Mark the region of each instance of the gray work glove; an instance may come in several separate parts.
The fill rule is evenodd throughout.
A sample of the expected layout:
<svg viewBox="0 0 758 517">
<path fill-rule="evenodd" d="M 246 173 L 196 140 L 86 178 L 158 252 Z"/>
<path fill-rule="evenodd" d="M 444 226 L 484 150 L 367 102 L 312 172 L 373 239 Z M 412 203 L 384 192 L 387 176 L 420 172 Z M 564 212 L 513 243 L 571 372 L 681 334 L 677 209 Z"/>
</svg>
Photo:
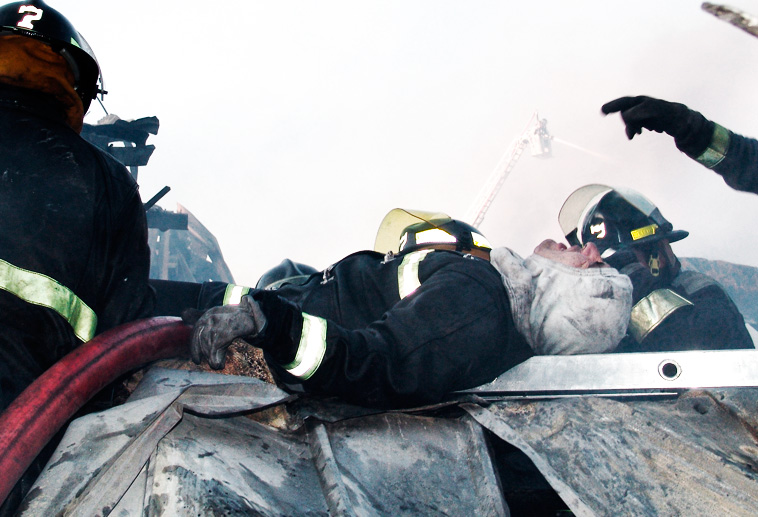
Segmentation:
<svg viewBox="0 0 758 517">
<path fill-rule="evenodd" d="M 267 320 L 259 304 L 250 296 L 243 296 L 239 305 L 229 305 L 212 308 L 201 315 L 195 322 L 190 344 L 191 356 L 193 361 L 199 365 L 203 358 L 207 358 L 210 366 L 215 369 L 223 368 L 225 361 L 226 350 L 235 339 L 242 338 L 249 341 L 258 336 L 266 324 Z M 182 316 L 186 323 L 191 323 L 194 317 L 190 312 Z"/>
<path fill-rule="evenodd" d="M 622 97 L 604 104 L 600 110 L 605 114 L 619 112 L 626 127 L 626 134 L 630 140 L 636 135 L 641 134 L 643 128 L 661 133 L 664 132 L 674 137 L 677 148 L 691 157 L 695 158 L 704 152 L 710 143 L 714 132 L 714 123 L 708 120 L 701 114 L 690 109 L 684 104 L 670 102 L 645 96 Z"/>
</svg>

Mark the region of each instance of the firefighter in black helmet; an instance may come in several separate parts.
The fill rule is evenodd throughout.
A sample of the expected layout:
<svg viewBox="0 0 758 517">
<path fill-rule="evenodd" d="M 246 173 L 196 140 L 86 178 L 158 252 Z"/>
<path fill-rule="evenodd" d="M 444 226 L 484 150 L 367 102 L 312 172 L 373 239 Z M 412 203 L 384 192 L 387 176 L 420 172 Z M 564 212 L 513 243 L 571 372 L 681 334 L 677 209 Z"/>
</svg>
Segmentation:
<svg viewBox="0 0 758 517">
<path fill-rule="evenodd" d="M 426 248 L 445 249 L 467 253 L 488 260 L 491 247 L 486 239 L 477 229 L 465 222 L 447 218 L 448 220 L 415 223 L 406 228 L 400 238 L 398 252 L 408 252 Z"/>
<path fill-rule="evenodd" d="M 669 245 L 688 236 L 688 232 L 675 229 L 652 202 L 634 190 L 594 184 L 582 187 L 571 194 L 564 203 L 559 215 L 559 222 L 569 243 L 582 246 L 591 243 L 596 245 L 606 263 L 630 277 L 634 288 L 629 335 L 619 347 L 619 351 L 658 351 L 704 349 L 752 348 L 753 344 L 739 310 L 720 284 L 708 276 L 692 271 L 682 271 L 680 262 Z"/>
<path fill-rule="evenodd" d="M 2 54 L 3 65 L 2 82 L 6 85 L 41 91 L 54 97 L 66 114 L 65 120 L 77 133 L 81 131 L 83 120 L 92 100 L 104 93 L 100 68 L 94 53 L 85 39 L 62 14 L 47 5 L 44 1 L 37 0 L 30 2 L 15 2 L 0 7 L 0 36 L 4 37 L 6 50 Z M 34 44 L 30 39 L 36 40 L 45 45 Z M 33 63 L 29 69 L 23 69 L 28 63 Z M 45 70 L 44 64 L 50 65 L 51 70 Z M 71 95 L 78 97 L 78 103 Z"/>
<path fill-rule="evenodd" d="M 62 356 L 106 329 L 151 314 L 153 296 L 148 284 L 149 260 L 146 221 L 136 183 L 124 166 L 80 137 L 84 114 L 93 98 L 101 91 L 99 65 L 87 43 L 64 16 L 44 2 L 37 0 L 0 5 L 0 192 L 0 386 L 0 410 L 6 407 L 21 391 Z M 12 495 L 4 508 L 14 504 Z"/>
</svg>

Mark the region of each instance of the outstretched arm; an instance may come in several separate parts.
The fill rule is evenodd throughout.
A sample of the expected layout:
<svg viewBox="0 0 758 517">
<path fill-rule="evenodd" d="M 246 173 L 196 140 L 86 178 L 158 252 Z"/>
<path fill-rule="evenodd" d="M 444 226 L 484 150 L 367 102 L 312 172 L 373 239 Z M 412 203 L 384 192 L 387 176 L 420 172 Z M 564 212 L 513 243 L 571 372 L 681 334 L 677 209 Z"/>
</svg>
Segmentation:
<svg viewBox="0 0 758 517">
<path fill-rule="evenodd" d="M 645 96 L 618 98 L 603 105 L 601 110 L 604 114 L 619 113 L 625 125 L 626 133 L 629 139 L 641 133 L 643 129 L 665 133 L 673 137 L 677 148 L 706 167 L 721 175 L 729 186 L 737 190 L 758 193 L 758 140 L 741 136 L 707 119 L 701 114 L 688 108 L 683 104 L 670 102 Z"/>
</svg>

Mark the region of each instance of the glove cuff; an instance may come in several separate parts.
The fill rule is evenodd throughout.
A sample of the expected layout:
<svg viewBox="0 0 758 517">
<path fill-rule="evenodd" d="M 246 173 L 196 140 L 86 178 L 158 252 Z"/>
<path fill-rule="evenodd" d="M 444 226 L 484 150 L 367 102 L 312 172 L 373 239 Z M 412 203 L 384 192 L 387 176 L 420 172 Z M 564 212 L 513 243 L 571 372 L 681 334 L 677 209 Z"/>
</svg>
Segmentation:
<svg viewBox="0 0 758 517">
<path fill-rule="evenodd" d="M 269 354 L 272 359 L 280 364 L 286 364 L 294 360 L 299 344 L 300 336 L 302 332 L 303 319 L 301 311 L 292 303 L 280 297 L 273 291 L 260 290 L 252 296 L 259 304 L 267 319 L 267 324 L 261 331 L 255 345 Z"/>
<path fill-rule="evenodd" d="M 704 151 L 694 159 L 707 168 L 711 169 L 720 163 L 726 156 L 729 148 L 731 136 L 731 132 L 718 124 L 714 124 L 714 129 L 710 143 Z"/>
<path fill-rule="evenodd" d="M 714 133 L 715 123 L 706 119 L 703 115 L 698 112 L 690 110 L 686 118 L 685 128 L 680 134 L 675 137 L 675 143 L 677 148 L 692 158 L 696 159 L 703 154 L 711 143 Z"/>
</svg>

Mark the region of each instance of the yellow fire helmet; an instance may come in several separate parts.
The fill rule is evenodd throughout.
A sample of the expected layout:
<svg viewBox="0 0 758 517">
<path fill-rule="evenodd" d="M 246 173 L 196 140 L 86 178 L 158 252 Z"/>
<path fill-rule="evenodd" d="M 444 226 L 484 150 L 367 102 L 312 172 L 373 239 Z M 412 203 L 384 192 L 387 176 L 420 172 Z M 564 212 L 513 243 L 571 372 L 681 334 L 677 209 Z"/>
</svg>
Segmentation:
<svg viewBox="0 0 758 517">
<path fill-rule="evenodd" d="M 493 248 L 485 237 L 474 227 L 462 221 L 456 220 L 444 213 L 409 209 L 395 208 L 388 213 L 381 222 L 376 238 L 374 250 L 383 253 L 400 253 L 437 245 L 444 245 L 451 246 L 458 251 L 484 250 L 488 252 Z"/>
</svg>

